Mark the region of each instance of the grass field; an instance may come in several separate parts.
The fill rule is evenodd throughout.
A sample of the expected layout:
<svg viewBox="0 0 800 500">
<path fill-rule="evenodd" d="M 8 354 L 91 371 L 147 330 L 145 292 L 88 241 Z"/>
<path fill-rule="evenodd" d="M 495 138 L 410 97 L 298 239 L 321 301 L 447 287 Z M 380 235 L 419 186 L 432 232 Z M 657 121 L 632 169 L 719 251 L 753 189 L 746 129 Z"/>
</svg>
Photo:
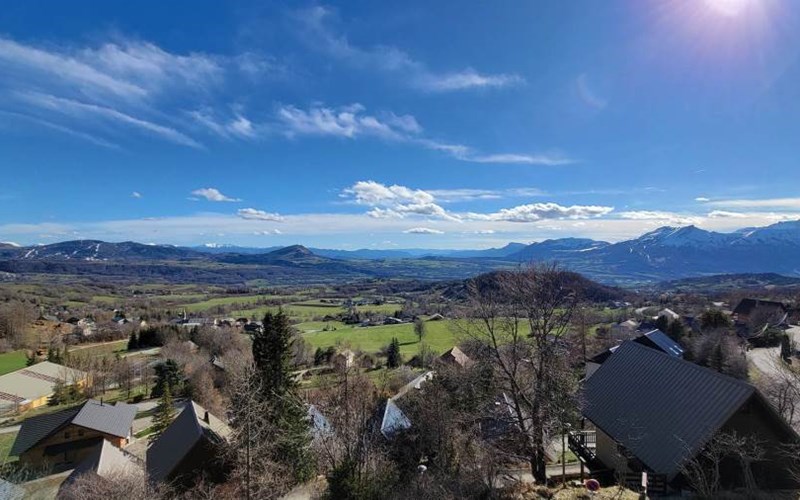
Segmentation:
<svg viewBox="0 0 800 500">
<path fill-rule="evenodd" d="M 312 322 L 295 325 L 303 332 L 303 336 L 315 349 L 319 347 L 324 348 L 331 346 L 342 345 L 372 353 L 377 353 L 396 336 L 401 346 L 401 352 L 407 360 L 419 352 L 420 345 L 414 332 L 412 324 L 394 325 L 370 327 L 356 327 L 332 321 L 329 325 L 337 327 L 336 331 L 312 331 L 324 328 L 329 323 L 319 322 Z M 441 354 L 460 342 L 459 337 L 452 321 L 439 321 L 437 322 L 426 322 L 426 334 L 422 341 L 434 351 Z"/>
<path fill-rule="evenodd" d="M 27 360 L 25 352 L 20 350 L 21 351 L 14 351 L 2 354 L 0 354 L 0 376 L 17 370 L 26 366 Z"/>
<path fill-rule="evenodd" d="M 18 433 L 14 432 L 12 433 L 6 433 L 0 434 L 0 464 L 5 463 L 10 460 L 9 454 Z"/>
</svg>

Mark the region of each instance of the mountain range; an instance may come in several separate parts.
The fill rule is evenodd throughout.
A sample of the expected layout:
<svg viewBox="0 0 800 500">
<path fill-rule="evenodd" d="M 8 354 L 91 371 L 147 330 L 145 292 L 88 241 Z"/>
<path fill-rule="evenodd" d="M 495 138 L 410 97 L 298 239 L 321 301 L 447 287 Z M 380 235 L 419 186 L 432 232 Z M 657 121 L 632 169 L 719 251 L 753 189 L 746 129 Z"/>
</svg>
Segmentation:
<svg viewBox="0 0 800 500">
<path fill-rule="evenodd" d="M 397 250 L 346 250 L 312 249 L 299 245 L 261 249 L 219 245 L 187 248 L 167 245 L 148 245 L 132 242 L 113 243 L 91 240 L 68 241 L 47 245 L 24 247 L 0 244 L 0 272 L 17 273 L 101 274 L 108 276 L 134 276 L 136 272 L 168 279 L 213 279 L 227 282 L 255 279 L 299 281 L 370 278 L 401 278 L 438 279 L 462 278 L 493 269 L 510 268 L 530 261 L 556 261 L 567 268 L 603 282 L 617 284 L 650 283 L 721 274 L 774 273 L 786 276 L 800 277 L 800 221 L 789 221 L 758 228 L 747 228 L 731 233 L 710 232 L 694 226 L 658 228 L 635 239 L 614 243 L 578 238 L 553 239 L 531 244 L 511 243 L 503 247 L 481 250 L 431 250 L 419 249 Z"/>
</svg>

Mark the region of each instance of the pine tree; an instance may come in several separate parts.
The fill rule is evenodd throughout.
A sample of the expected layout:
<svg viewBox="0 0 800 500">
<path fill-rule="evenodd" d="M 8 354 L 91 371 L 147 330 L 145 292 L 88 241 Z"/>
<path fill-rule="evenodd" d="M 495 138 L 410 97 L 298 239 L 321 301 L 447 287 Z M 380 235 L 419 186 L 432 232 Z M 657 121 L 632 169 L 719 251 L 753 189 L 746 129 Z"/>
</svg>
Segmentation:
<svg viewBox="0 0 800 500">
<path fill-rule="evenodd" d="M 154 432 L 151 436 L 151 440 L 156 439 L 171 423 L 175 415 L 175 410 L 173 406 L 173 401 L 171 391 L 169 385 L 166 383 L 154 415 L 151 428 Z"/>
<path fill-rule="evenodd" d="M 402 357 L 400 353 L 400 345 L 398 339 L 395 337 L 393 337 L 386 351 L 387 359 L 387 366 L 390 368 L 395 368 L 399 367 L 402 363 Z"/>
<path fill-rule="evenodd" d="M 137 335 L 135 331 L 132 331 L 129 338 L 127 346 L 127 350 L 129 351 L 137 349 L 139 346 Z"/>
<path fill-rule="evenodd" d="M 175 360 L 169 359 L 163 363 L 155 367 L 157 380 L 152 391 L 152 397 L 160 397 L 167 386 L 172 394 L 180 394 L 183 386 L 184 375 L 180 367 Z"/>
<path fill-rule="evenodd" d="M 293 356 L 292 352 L 293 334 L 289 318 L 281 310 L 277 314 L 267 313 L 263 321 L 263 328 L 254 334 L 252 347 L 255 366 L 262 384 L 260 390 L 262 399 L 268 409 L 268 416 L 277 429 L 273 459 L 293 472 L 295 481 L 299 483 L 310 479 L 313 472 L 313 461 L 310 450 L 311 436 L 306 407 L 297 396 L 298 383 L 292 374 Z"/>
</svg>

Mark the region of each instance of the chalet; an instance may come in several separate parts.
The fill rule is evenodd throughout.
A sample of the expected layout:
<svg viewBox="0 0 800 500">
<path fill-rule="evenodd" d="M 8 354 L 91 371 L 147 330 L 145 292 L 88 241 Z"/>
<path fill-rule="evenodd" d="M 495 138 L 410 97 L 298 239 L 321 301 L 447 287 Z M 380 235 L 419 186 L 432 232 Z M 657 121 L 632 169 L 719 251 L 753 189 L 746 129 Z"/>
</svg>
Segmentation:
<svg viewBox="0 0 800 500">
<path fill-rule="evenodd" d="M 164 482 L 179 486 L 188 486 L 200 477 L 214 481 L 220 481 L 226 473 L 225 465 L 220 461 L 220 455 L 217 448 L 230 438 L 232 431 L 228 425 L 192 401 L 188 401 L 178 417 L 165 429 L 148 449 L 146 455 L 147 476 L 152 483 Z"/>
<path fill-rule="evenodd" d="M 67 386 L 76 386 L 81 389 L 90 383 L 89 376 L 86 372 L 80 371 L 47 361 L 43 361 L 10 373 L 0 376 L 0 413 L 20 412 L 46 405 L 54 390 L 54 385 L 59 382 Z"/>
<path fill-rule="evenodd" d="M 783 303 L 775 301 L 747 298 L 741 300 L 733 311 L 733 318 L 736 323 L 747 323 L 752 319 L 758 317 L 768 319 L 772 318 L 776 325 L 785 322 L 788 316 L 788 309 Z"/>
<path fill-rule="evenodd" d="M 79 463 L 62 484 L 59 491 L 63 491 L 77 480 L 88 474 L 94 477 L 112 481 L 119 475 L 127 475 L 144 476 L 143 465 L 139 459 L 104 439 L 92 449 L 84 460 Z"/>
<path fill-rule="evenodd" d="M 88 457 L 103 440 L 107 440 L 114 446 L 120 448 L 128 444 L 132 434 L 131 429 L 137 410 L 136 406 L 118 402 L 113 405 L 94 400 L 90 400 L 80 405 L 53 413 L 30 417 L 23 422 L 12 448 L 11 455 L 18 456 L 22 464 L 30 466 L 53 466 L 57 468 L 71 468 Z"/>
<path fill-rule="evenodd" d="M 422 385 L 433 378 L 435 372 L 429 371 L 419 376 L 403 387 L 392 397 L 387 400 L 383 410 L 383 415 L 381 421 L 380 431 L 386 439 L 390 439 L 398 432 L 410 428 L 412 424 L 398 404 L 402 398 L 412 390 L 420 390 Z"/>
<path fill-rule="evenodd" d="M 453 366 L 458 366 L 462 368 L 466 368 L 472 364 L 472 360 L 462 351 L 456 346 L 442 354 L 439 359 L 442 363 Z"/>
<path fill-rule="evenodd" d="M 632 341 L 649 348 L 658 350 L 671 356 L 682 358 L 684 353 L 683 348 L 662 331 L 656 329 L 633 338 Z M 602 352 L 587 360 L 586 365 L 586 378 L 588 378 L 619 348 L 619 344 L 610 348 Z"/>
<path fill-rule="evenodd" d="M 668 308 L 665 308 L 658 312 L 657 318 L 665 318 L 670 322 L 680 320 L 680 315 Z"/>
<path fill-rule="evenodd" d="M 624 477 L 638 481 L 643 471 L 671 489 L 683 489 L 688 485 L 683 466 L 695 458 L 718 432 L 758 438 L 764 452 L 764 460 L 752 464 L 752 472 L 760 489 L 794 488 L 782 445 L 799 441 L 798 436 L 752 385 L 632 341 L 621 344 L 584 385 L 582 397 L 585 402 L 583 416 L 596 433 L 596 452 L 590 452 L 570 435 L 570 446 L 593 472 L 607 470 L 609 478 Z M 744 474 L 735 460 L 726 460 L 720 466 L 721 484 L 726 490 L 740 486 Z"/>
</svg>

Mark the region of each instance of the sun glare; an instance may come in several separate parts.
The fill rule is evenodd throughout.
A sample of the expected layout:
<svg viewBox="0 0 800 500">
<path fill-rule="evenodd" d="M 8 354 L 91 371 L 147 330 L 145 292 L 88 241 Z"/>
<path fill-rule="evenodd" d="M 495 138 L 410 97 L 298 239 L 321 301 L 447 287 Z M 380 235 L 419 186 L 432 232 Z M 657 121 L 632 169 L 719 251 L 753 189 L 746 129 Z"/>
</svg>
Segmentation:
<svg viewBox="0 0 800 500">
<path fill-rule="evenodd" d="M 741 14 L 751 2 L 751 0 L 705 0 L 706 4 L 714 11 L 719 14 L 730 17 L 734 17 Z"/>
</svg>

